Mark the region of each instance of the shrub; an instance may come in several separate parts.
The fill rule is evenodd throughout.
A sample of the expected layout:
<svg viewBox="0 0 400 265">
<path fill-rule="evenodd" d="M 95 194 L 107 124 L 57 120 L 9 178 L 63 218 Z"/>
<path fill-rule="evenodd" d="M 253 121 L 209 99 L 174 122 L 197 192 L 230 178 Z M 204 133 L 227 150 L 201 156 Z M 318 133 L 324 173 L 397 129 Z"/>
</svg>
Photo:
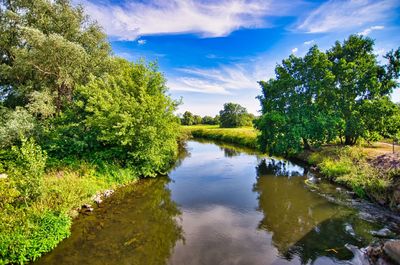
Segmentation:
<svg viewBox="0 0 400 265">
<path fill-rule="evenodd" d="M 47 157 L 46 152 L 42 151 L 41 147 L 36 144 L 34 140 L 31 138 L 28 140 L 22 138 L 22 143 L 21 147 L 13 147 L 12 152 L 15 156 L 16 160 L 14 166 L 9 168 L 8 172 L 10 175 L 10 180 L 14 182 L 16 188 L 20 194 L 21 199 L 26 203 L 36 200 L 40 195 L 42 190 L 42 186 L 43 178 Z"/>
</svg>

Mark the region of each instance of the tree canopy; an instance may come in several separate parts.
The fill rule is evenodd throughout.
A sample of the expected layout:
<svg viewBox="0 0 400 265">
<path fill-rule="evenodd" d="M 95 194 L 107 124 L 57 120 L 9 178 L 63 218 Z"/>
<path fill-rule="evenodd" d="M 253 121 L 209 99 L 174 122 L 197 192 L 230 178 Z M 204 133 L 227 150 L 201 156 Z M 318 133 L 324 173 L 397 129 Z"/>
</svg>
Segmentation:
<svg viewBox="0 0 400 265">
<path fill-rule="evenodd" d="M 372 39 L 356 35 L 352 35 L 342 43 L 336 42 L 332 48 L 325 52 L 320 51 L 317 46 L 313 46 L 304 57 L 290 56 L 275 67 L 275 78 L 259 82 L 263 93 L 257 97 L 260 101 L 263 115 L 256 121 L 256 127 L 262 131 L 259 141 L 263 150 L 275 154 L 286 155 L 298 152 L 303 148 L 308 148 L 338 139 L 346 144 L 354 144 L 360 137 L 371 139 L 377 135 L 383 135 L 388 129 L 389 124 L 378 117 L 391 117 L 396 114 L 397 108 L 387 97 L 392 90 L 398 85 L 396 79 L 399 75 L 399 60 L 400 48 L 396 51 L 391 51 L 384 57 L 388 59 L 387 65 L 379 65 L 373 50 L 374 43 Z"/>
<path fill-rule="evenodd" d="M 220 116 L 219 118 L 221 127 L 228 128 L 239 127 L 247 125 L 251 125 L 252 119 L 254 116 L 249 115 L 249 114 L 245 108 L 238 104 L 234 103 L 225 103 L 223 107 L 223 110 L 220 111 Z"/>
</svg>

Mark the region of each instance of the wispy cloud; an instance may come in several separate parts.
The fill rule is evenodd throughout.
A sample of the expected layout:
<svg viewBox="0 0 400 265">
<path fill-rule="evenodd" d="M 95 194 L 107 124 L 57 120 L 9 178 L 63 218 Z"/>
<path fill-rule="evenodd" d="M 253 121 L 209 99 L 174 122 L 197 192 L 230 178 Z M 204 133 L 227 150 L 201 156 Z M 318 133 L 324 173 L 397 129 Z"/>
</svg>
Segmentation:
<svg viewBox="0 0 400 265">
<path fill-rule="evenodd" d="M 379 30 L 383 30 L 384 28 L 384 26 L 372 26 L 370 27 L 365 29 L 361 32 L 357 33 L 360 35 L 364 35 L 365 36 L 369 35 L 372 31 Z"/>
<path fill-rule="evenodd" d="M 291 50 L 292 54 L 296 54 L 298 52 L 298 48 L 296 47 Z"/>
<path fill-rule="evenodd" d="M 309 40 L 311 41 L 306 41 L 302 44 L 306 45 L 310 45 L 315 43 L 315 40 Z"/>
<path fill-rule="evenodd" d="M 168 82 L 168 86 L 173 90 L 195 92 L 213 94 L 223 94 L 228 95 L 237 90 L 258 88 L 257 79 L 252 72 L 240 65 L 231 65 L 227 66 L 223 66 L 219 68 L 204 69 L 194 68 L 182 68 L 177 70 L 182 73 L 182 76 L 174 79 Z"/>
<path fill-rule="evenodd" d="M 383 0 L 379 1 L 373 0 L 354 0 L 350 1 L 340 0 L 330 0 L 315 10 L 298 25 L 296 29 L 311 33 L 315 33 L 339 31 L 365 26 L 366 24 L 384 20 L 392 16 L 390 16 L 400 4 L 399 0 Z"/>
<path fill-rule="evenodd" d="M 143 2 L 139 1 L 123 2 L 118 4 L 109 2 L 89 0 L 74 0 L 82 4 L 89 15 L 100 23 L 108 34 L 123 40 L 133 40 L 145 35 L 190 33 L 196 33 L 203 37 L 217 37 L 229 35 L 231 32 L 241 28 L 258 28 L 271 26 L 266 21 L 265 17 L 269 15 L 274 16 L 282 15 L 298 6 L 301 1 L 295 1 L 291 4 L 285 3 L 278 3 L 271 0 L 224 0 L 220 1 L 180 0 L 163 1 L 159 0 L 149 1 Z"/>
</svg>

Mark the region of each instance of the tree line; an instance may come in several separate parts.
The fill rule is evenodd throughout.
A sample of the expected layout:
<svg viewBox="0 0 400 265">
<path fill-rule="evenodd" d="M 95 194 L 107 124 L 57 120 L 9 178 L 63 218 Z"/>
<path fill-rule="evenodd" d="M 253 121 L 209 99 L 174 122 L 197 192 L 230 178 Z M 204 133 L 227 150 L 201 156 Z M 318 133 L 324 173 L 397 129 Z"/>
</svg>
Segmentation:
<svg viewBox="0 0 400 265">
<path fill-rule="evenodd" d="M 387 64 L 380 64 L 374 50 L 374 39 L 358 35 L 352 35 L 342 42 L 337 41 L 330 49 L 325 52 L 321 51 L 316 45 L 310 48 L 307 54 L 302 57 L 291 55 L 275 67 L 275 78 L 259 82 L 262 89 L 262 94 L 258 96 L 261 106 L 262 116 L 255 121 L 255 127 L 261 131 L 259 142 L 262 150 L 271 154 L 286 155 L 293 154 L 305 149 L 336 141 L 346 145 L 354 145 L 358 140 L 375 141 L 383 137 L 393 138 L 399 137 L 400 125 L 400 106 L 392 102 L 389 97 L 394 88 L 398 87 L 398 81 L 400 74 L 400 48 L 388 52 L 383 58 Z"/>
<path fill-rule="evenodd" d="M 220 110 L 219 114 L 213 117 L 209 116 L 203 116 L 195 115 L 188 111 L 185 111 L 180 120 L 182 125 L 197 125 L 201 124 L 210 125 L 218 125 L 222 128 L 232 128 L 246 126 L 252 126 L 253 121 L 256 117 L 252 114 L 247 112 L 247 109 L 239 104 L 230 102 L 224 104 L 222 110 Z"/>
</svg>

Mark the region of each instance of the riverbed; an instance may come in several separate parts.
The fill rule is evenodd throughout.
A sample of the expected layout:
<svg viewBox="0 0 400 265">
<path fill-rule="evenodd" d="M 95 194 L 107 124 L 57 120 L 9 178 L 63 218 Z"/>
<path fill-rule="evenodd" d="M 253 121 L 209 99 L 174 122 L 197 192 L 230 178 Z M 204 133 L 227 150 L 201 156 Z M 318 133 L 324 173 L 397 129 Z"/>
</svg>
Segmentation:
<svg viewBox="0 0 400 265">
<path fill-rule="evenodd" d="M 71 237 L 61 242 L 57 248 L 34 263 L 37 264 L 134 264 L 141 265 L 172 264 L 176 265 L 225 264 L 356 264 L 358 256 L 348 249 L 350 245 L 361 249 L 374 240 L 373 232 L 382 228 L 384 224 L 364 217 L 357 208 L 347 206 L 323 196 L 304 182 L 311 174 L 306 166 L 282 159 L 263 156 L 253 151 L 220 144 L 200 141 L 188 141 L 176 166 L 165 176 L 141 180 L 137 183 L 119 189 L 90 214 L 80 216 L 74 221 Z M 333 185 L 329 190 L 337 190 Z"/>
</svg>

